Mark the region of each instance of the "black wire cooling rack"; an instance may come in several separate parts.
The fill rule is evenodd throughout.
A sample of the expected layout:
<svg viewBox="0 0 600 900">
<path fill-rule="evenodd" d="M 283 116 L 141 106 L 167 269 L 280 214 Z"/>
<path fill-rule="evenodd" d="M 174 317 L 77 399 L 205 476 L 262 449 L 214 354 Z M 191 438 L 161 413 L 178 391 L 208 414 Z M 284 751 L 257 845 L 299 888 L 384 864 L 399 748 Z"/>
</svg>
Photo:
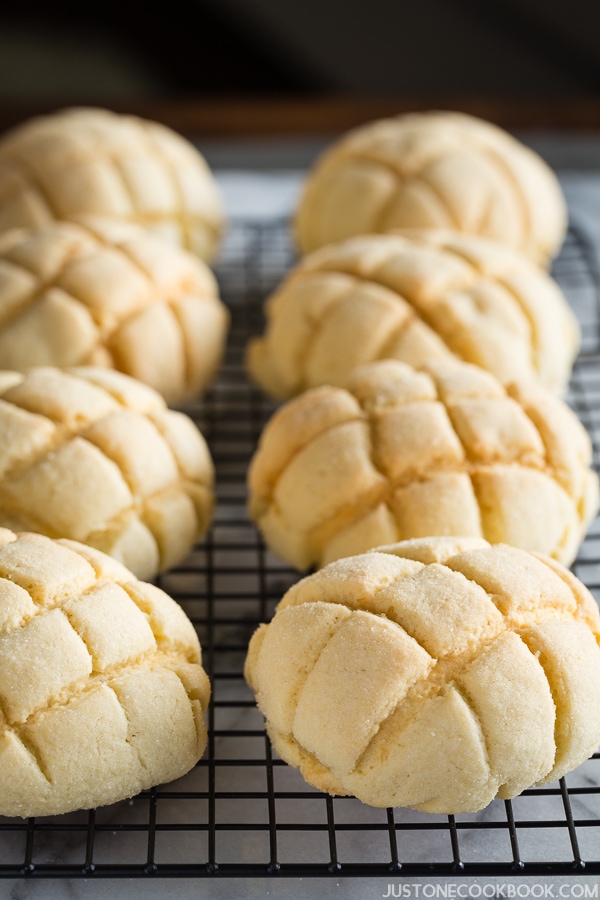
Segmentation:
<svg viewBox="0 0 600 900">
<path fill-rule="evenodd" d="M 558 783 L 527 791 L 512 801 L 495 801 L 479 814 L 452 816 L 428 815 L 404 809 L 372 809 L 351 798 L 330 798 L 309 787 L 295 771 L 273 756 L 262 719 L 242 675 L 247 643 L 257 623 L 269 619 L 280 596 L 299 576 L 268 553 L 245 513 L 247 464 L 273 405 L 245 378 L 242 355 L 249 334 L 262 331 L 261 308 L 265 297 L 293 262 L 286 221 L 233 221 L 218 270 L 222 296 L 233 311 L 228 355 L 219 378 L 204 400 L 188 410 L 208 440 L 216 463 L 218 503 L 213 528 L 183 565 L 162 577 L 159 584 L 179 601 L 197 627 L 204 650 L 204 663 L 213 683 L 207 753 L 194 770 L 177 782 L 142 793 L 132 800 L 90 812 L 26 820 L 0 818 L 0 878 L 88 878 L 314 876 L 395 876 L 399 877 L 600 875 L 600 753 Z M 598 466 L 600 441 L 600 272 L 585 230 L 573 224 L 554 272 L 582 322 L 583 343 L 568 398 L 592 436 Z M 595 522 L 574 566 L 575 573 L 600 597 L 600 522 Z"/>
</svg>

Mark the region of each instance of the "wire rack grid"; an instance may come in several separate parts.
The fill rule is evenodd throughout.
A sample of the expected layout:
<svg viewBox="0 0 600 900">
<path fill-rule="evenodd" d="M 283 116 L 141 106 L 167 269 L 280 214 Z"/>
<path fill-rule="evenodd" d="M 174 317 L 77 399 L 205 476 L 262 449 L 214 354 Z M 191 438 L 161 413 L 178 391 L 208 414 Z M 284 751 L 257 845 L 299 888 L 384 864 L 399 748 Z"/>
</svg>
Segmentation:
<svg viewBox="0 0 600 900">
<path fill-rule="evenodd" d="M 600 753 L 558 783 L 527 791 L 512 801 L 495 801 L 478 814 L 451 816 L 428 815 L 405 809 L 372 809 L 351 798 L 333 798 L 319 793 L 272 753 L 262 718 L 242 674 L 248 640 L 258 623 L 270 619 L 277 601 L 299 575 L 269 554 L 246 514 L 246 470 L 260 433 L 275 406 L 245 378 L 242 355 L 249 335 L 262 331 L 262 303 L 293 262 L 287 221 L 277 220 L 233 220 L 218 269 L 221 293 L 231 310 L 232 324 L 226 359 L 217 381 L 204 399 L 187 409 L 208 440 L 216 464 L 218 501 L 212 529 L 182 565 L 161 577 L 159 584 L 181 604 L 197 627 L 213 689 L 209 715 L 209 742 L 205 756 L 186 777 L 114 806 L 62 816 L 26 820 L 0 819 L 0 877 L 59 878 L 237 877 L 280 876 L 412 876 L 560 876 L 600 874 Z M 553 271 L 580 318 L 583 342 L 567 398 L 592 436 L 597 469 L 600 463 L 600 272 L 587 232 L 574 223 Z M 600 597 L 600 521 L 594 523 L 574 565 L 574 572 Z"/>
</svg>

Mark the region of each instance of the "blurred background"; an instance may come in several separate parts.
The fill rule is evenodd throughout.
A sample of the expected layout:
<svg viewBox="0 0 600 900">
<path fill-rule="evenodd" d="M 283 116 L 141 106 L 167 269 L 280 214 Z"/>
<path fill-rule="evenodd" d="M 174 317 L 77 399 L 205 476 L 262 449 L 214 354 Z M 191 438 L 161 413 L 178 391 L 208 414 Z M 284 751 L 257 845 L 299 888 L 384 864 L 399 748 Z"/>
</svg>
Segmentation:
<svg viewBox="0 0 600 900">
<path fill-rule="evenodd" d="M 600 3 L 596 0 L 421 0 L 173 0 L 151 4 L 130 0 L 121 3 L 83 4 L 78 0 L 4 0 L 0 5 L 0 127 L 7 127 L 30 113 L 75 103 L 93 103 L 125 111 L 150 112 L 173 125 L 204 133 L 301 132 L 342 128 L 376 115 L 433 105 L 465 109 L 491 117 L 507 127 L 524 125 L 600 127 Z"/>
</svg>

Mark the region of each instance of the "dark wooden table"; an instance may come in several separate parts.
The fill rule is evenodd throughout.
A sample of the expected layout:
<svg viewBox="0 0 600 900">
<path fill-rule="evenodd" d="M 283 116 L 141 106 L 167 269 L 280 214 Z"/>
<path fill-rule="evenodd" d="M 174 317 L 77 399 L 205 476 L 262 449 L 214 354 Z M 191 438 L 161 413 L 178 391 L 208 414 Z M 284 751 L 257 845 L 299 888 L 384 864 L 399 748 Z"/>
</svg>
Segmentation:
<svg viewBox="0 0 600 900">
<path fill-rule="evenodd" d="M 235 97 L 231 96 L 163 97 L 119 104 L 112 101 L 101 104 L 118 112 L 135 114 L 162 122 L 187 136 L 228 138 L 275 135 L 310 135 L 342 131 L 373 119 L 413 111 L 432 109 L 460 110 L 489 120 L 507 129 L 562 129 L 600 132 L 600 97 L 576 95 L 572 96 L 517 98 L 436 95 L 408 96 L 319 95 L 310 96 Z M 0 131 L 5 130 L 34 115 L 43 114 L 65 106 L 86 105 L 76 95 L 61 102 L 0 105 Z"/>
</svg>

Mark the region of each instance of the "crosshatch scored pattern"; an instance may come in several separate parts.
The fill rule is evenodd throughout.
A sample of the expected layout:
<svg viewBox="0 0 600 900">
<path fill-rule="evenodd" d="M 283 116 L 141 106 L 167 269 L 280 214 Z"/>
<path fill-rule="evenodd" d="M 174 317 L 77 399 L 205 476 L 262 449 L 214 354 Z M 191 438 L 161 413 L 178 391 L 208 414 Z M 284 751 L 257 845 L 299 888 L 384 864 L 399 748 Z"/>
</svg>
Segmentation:
<svg viewBox="0 0 600 900">
<path fill-rule="evenodd" d="M 351 798 L 331 798 L 316 791 L 272 753 L 262 718 L 242 674 L 247 643 L 256 625 L 271 618 L 277 601 L 299 575 L 270 555 L 246 514 L 246 470 L 260 432 L 275 406 L 247 380 L 242 365 L 247 336 L 262 332 L 261 305 L 294 261 L 286 220 L 232 220 L 217 271 L 223 298 L 233 312 L 227 357 L 218 380 L 203 400 L 186 408 L 205 435 L 216 463 L 218 501 L 213 528 L 182 565 L 161 577 L 158 583 L 181 604 L 198 629 L 214 691 L 209 711 L 209 745 L 200 763 L 184 778 L 110 807 L 56 817 L 23 820 L 0 818 L 0 877 L 80 877 L 359 876 L 594 875 L 600 873 L 600 753 L 560 781 L 527 792 L 511 801 L 495 801 L 479 814 L 452 816 L 429 815 L 404 809 L 372 809 Z M 553 271 L 582 323 L 583 344 L 567 397 L 593 438 L 595 468 L 600 469 L 600 273 L 587 232 L 574 222 Z M 595 521 L 572 569 L 600 599 L 600 522 Z"/>
</svg>

